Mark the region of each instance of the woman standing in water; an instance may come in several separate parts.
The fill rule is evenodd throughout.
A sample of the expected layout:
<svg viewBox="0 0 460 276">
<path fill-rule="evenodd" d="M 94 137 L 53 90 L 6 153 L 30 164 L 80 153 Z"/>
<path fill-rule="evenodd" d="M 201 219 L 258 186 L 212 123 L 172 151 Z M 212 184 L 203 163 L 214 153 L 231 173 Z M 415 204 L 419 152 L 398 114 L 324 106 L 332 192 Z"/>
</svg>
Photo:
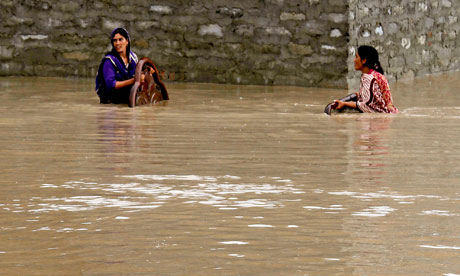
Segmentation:
<svg viewBox="0 0 460 276">
<path fill-rule="evenodd" d="M 384 75 L 384 71 L 380 64 L 378 53 L 375 48 L 368 46 L 360 46 L 356 54 L 354 61 L 354 69 L 362 72 L 359 92 L 357 92 L 357 101 L 344 102 L 346 101 L 335 100 L 332 109 L 340 110 L 345 107 L 349 107 L 367 113 L 372 113 L 376 112 L 381 113 L 397 113 L 398 109 L 392 104 L 392 98 L 387 79 Z"/>
<path fill-rule="evenodd" d="M 111 35 L 111 40 L 112 50 L 105 55 L 100 64 L 96 78 L 96 91 L 100 99 L 100 104 L 115 103 L 128 103 L 129 100 L 130 90 L 135 81 L 134 76 L 138 59 L 135 53 L 130 50 L 130 38 L 128 32 L 123 28 L 116 28 Z"/>
</svg>

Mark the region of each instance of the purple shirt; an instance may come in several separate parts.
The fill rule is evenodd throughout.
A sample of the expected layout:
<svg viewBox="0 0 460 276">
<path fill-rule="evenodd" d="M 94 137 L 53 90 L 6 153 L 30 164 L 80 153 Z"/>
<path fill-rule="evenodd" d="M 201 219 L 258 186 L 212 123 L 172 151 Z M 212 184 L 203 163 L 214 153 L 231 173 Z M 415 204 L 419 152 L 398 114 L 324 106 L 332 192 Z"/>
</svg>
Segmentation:
<svg viewBox="0 0 460 276">
<path fill-rule="evenodd" d="M 116 94 L 126 94 L 127 90 L 129 94 L 130 86 L 121 89 L 122 91 L 115 91 L 115 85 L 117 81 L 122 81 L 130 79 L 134 77 L 136 67 L 138 60 L 136 55 L 131 51 L 129 57 L 129 63 L 127 68 L 118 58 L 111 54 L 107 54 L 102 60 L 96 78 L 96 91 L 99 96 L 101 100 L 101 103 L 105 103 L 109 101 L 114 102 L 111 100 L 113 97 L 120 96 Z"/>
</svg>

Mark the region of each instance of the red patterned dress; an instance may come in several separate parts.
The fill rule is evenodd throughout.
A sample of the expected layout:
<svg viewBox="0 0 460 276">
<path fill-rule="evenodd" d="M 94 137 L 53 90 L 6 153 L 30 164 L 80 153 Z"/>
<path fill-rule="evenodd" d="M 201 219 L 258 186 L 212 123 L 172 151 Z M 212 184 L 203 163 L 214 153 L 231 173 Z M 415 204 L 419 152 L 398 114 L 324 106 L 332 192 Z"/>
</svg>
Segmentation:
<svg viewBox="0 0 460 276">
<path fill-rule="evenodd" d="M 368 74 L 362 74 L 361 79 L 360 87 L 359 91 L 358 96 L 357 106 L 359 110 L 365 113 L 398 113 L 398 109 L 394 106 L 392 102 L 392 98 L 387 79 L 386 80 L 385 76 L 374 70 L 370 70 Z"/>
</svg>

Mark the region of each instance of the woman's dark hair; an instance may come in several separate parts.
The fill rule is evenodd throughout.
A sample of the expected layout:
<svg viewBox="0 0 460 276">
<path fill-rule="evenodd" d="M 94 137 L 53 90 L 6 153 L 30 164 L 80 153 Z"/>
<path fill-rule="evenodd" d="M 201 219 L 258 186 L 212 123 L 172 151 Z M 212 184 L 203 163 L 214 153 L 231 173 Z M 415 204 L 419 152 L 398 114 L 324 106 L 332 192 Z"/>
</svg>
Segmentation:
<svg viewBox="0 0 460 276">
<path fill-rule="evenodd" d="M 366 59 L 366 61 L 363 65 L 378 72 L 384 75 L 384 71 L 380 64 L 379 57 L 377 50 L 373 47 L 364 45 L 365 46 L 360 46 L 358 49 L 358 54 L 361 59 L 361 60 Z"/>
<path fill-rule="evenodd" d="M 128 33 L 126 29 L 120 27 L 113 30 L 113 31 L 111 35 L 111 41 L 112 49 L 110 53 L 116 56 L 118 56 L 118 52 L 116 51 L 114 46 L 113 39 L 116 34 L 119 34 L 125 38 L 128 42 L 126 53 L 126 54 L 129 58 L 130 52 L 130 38 Z"/>
</svg>

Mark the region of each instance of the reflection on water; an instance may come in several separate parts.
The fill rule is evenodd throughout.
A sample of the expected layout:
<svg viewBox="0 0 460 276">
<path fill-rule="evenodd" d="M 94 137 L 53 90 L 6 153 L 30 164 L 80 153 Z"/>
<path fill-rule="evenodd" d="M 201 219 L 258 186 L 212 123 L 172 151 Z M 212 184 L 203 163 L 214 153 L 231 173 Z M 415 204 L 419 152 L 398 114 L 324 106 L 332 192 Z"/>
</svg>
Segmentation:
<svg viewBox="0 0 460 276">
<path fill-rule="evenodd" d="M 460 95 L 455 92 L 459 75 L 455 73 L 392 85 L 393 97 L 401 113 L 393 115 L 343 113 L 327 116 L 322 113 L 325 104 L 348 91 L 283 87 L 234 86 L 207 84 L 169 84 L 171 100 L 167 104 L 130 109 L 124 106 L 100 105 L 92 89 L 92 80 L 77 82 L 73 80 L 6 78 L 0 79 L 0 97 L 3 102 L 0 123 L 1 142 L 0 217 L 0 265 L 5 275 L 453 275 L 459 275 L 460 237 L 457 228 L 460 221 L 459 159 Z"/>
</svg>

